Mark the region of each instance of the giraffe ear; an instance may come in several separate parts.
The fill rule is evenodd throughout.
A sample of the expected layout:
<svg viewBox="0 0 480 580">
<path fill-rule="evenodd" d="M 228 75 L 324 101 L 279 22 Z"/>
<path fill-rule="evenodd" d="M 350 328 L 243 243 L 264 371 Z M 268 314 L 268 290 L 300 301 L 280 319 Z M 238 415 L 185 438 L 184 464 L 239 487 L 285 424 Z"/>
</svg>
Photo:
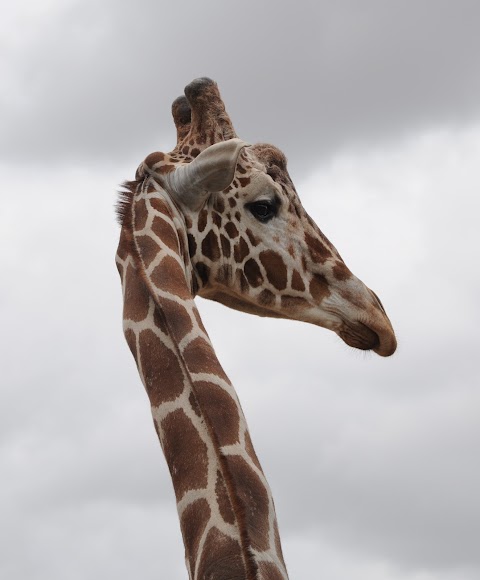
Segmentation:
<svg viewBox="0 0 480 580">
<path fill-rule="evenodd" d="M 181 203 L 193 210 L 199 209 L 207 197 L 212 193 L 221 191 L 229 186 L 234 177 L 236 166 L 241 150 L 250 145 L 240 139 L 236 138 L 211 145 L 200 153 L 191 163 L 180 166 L 170 173 L 158 176 L 164 184 L 166 190 Z"/>
</svg>

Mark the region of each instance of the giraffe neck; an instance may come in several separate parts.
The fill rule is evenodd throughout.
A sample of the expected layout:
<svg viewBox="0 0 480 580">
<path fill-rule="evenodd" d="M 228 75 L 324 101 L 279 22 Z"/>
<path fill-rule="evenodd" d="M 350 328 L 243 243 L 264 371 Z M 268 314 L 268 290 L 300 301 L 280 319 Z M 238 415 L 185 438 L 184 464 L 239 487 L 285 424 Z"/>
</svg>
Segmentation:
<svg viewBox="0 0 480 580">
<path fill-rule="evenodd" d="M 186 553 L 187 568 L 191 579 L 286 580 L 287 576 L 282 555 L 272 495 L 252 445 L 243 413 L 234 389 L 219 362 L 201 320 L 190 290 L 191 280 L 185 249 L 185 232 L 180 215 L 167 196 L 158 191 L 153 194 L 144 189 L 136 194 L 136 202 L 146 210 L 145 224 L 131 232 L 123 231 L 117 259 L 124 290 L 124 332 L 151 402 L 154 422 L 171 474 Z M 137 242 L 147 231 L 155 232 L 153 238 L 160 247 L 153 258 Z"/>
</svg>

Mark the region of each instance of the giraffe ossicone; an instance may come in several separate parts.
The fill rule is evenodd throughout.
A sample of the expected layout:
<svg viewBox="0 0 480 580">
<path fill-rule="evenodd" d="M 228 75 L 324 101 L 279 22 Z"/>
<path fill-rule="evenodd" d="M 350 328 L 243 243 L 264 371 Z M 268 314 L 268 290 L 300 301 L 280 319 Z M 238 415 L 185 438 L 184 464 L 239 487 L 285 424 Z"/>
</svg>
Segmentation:
<svg viewBox="0 0 480 580">
<path fill-rule="evenodd" d="M 170 153 L 152 153 L 138 168 L 135 180 L 127 183 L 118 207 L 122 230 L 116 261 L 122 280 L 124 303 L 124 333 L 151 402 L 153 419 L 173 481 L 190 579 L 198 580 L 273 580 L 289 578 L 284 564 L 272 495 L 251 442 L 243 413 L 235 391 L 217 359 L 194 303 L 196 294 L 242 311 L 263 316 L 296 319 L 322 326 L 337 333 L 348 345 L 384 356 L 393 354 L 397 344 L 392 327 L 379 298 L 349 271 L 337 251 L 303 209 L 289 176 L 285 156 L 276 147 L 266 144 L 249 145 L 238 139 L 214 81 L 204 78 L 192 81 L 171 108 L 177 131 L 177 144 Z"/>
</svg>

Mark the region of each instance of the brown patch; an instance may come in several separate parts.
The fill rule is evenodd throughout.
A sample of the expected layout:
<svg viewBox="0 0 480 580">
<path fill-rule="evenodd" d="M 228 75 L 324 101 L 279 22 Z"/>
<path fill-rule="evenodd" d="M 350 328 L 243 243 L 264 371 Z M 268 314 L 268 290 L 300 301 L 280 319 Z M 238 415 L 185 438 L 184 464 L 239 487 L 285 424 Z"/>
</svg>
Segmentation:
<svg viewBox="0 0 480 580">
<path fill-rule="evenodd" d="M 239 211 L 236 211 L 235 214 L 235 218 L 239 223 L 241 219 L 241 215 Z"/>
<path fill-rule="evenodd" d="M 238 433 L 240 420 L 237 406 L 231 396 L 222 388 L 212 383 L 203 381 L 196 381 L 194 385 L 197 400 L 201 408 L 208 409 L 208 418 L 220 446 L 232 445 L 238 442 Z"/>
<path fill-rule="evenodd" d="M 253 549 L 262 551 L 269 549 L 269 498 L 266 489 L 256 474 L 243 458 L 236 456 L 225 456 L 234 484 L 238 500 L 242 507 L 243 518 L 251 540 L 251 545 Z"/>
<path fill-rule="evenodd" d="M 202 498 L 188 505 L 183 512 L 181 518 L 181 526 L 186 552 L 186 559 L 191 563 L 196 562 L 198 550 L 200 540 L 208 522 L 211 516 L 211 511 L 209 506 L 207 500 Z"/>
<path fill-rule="evenodd" d="M 254 247 L 258 245 L 259 241 L 258 240 L 251 231 L 252 230 L 248 229 L 246 231 L 247 237 L 248 237 L 250 242 Z"/>
<path fill-rule="evenodd" d="M 197 244 L 195 239 L 193 235 L 189 233 L 187 235 L 189 254 L 190 258 L 192 258 L 195 254 L 197 250 Z"/>
<path fill-rule="evenodd" d="M 193 324 L 188 311 L 173 300 L 164 299 L 162 302 L 164 311 L 168 321 L 169 327 L 176 341 L 178 342 L 183 339 L 183 337 L 193 330 Z"/>
<path fill-rule="evenodd" d="M 134 229 L 137 231 L 143 230 L 146 224 L 148 216 L 148 211 L 144 198 L 134 202 Z"/>
<path fill-rule="evenodd" d="M 277 290 L 284 290 L 287 285 L 287 269 L 283 260 L 278 254 L 271 250 L 267 250 L 260 254 L 260 260 L 266 271 L 268 280 Z"/>
<path fill-rule="evenodd" d="M 235 524 L 235 516 L 227 490 L 224 482 L 223 477 L 220 471 L 218 471 L 215 489 L 216 497 L 220 513 L 224 521 L 230 524 Z"/>
<path fill-rule="evenodd" d="M 146 389 L 151 402 L 152 406 L 157 406 L 166 401 L 170 401 L 176 398 L 183 392 L 184 386 L 184 378 L 182 369 L 177 359 L 176 353 L 166 347 L 153 331 L 146 329 L 141 332 L 139 336 L 139 351 L 145 384 Z"/>
<path fill-rule="evenodd" d="M 237 165 L 236 169 L 238 173 L 242 174 L 246 174 L 247 172 L 247 171 L 241 164 L 237 164 Z"/>
<path fill-rule="evenodd" d="M 143 235 L 139 236 L 135 236 L 135 241 L 143 262 L 147 269 L 151 263 L 158 255 L 161 250 L 160 246 L 157 243 L 151 236 L 147 235 Z"/>
<path fill-rule="evenodd" d="M 189 372 L 194 373 L 210 373 L 215 374 L 227 382 L 229 382 L 228 378 L 225 374 L 216 356 L 212 346 L 204 339 L 199 337 L 188 344 L 184 351 L 184 356 Z"/>
<path fill-rule="evenodd" d="M 331 294 L 330 292 L 327 280 L 323 275 L 318 274 L 314 274 L 312 279 L 310 282 L 309 291 L 312 297 L 316 303 L 320 303 L 324 298 Z"/>
<path fill-rule="evenodd" d="M 337 260 L 334 267 L 333 268 L 333 273 L 336 279 L 340 281 L 344 281 L 350 278 L 352 275 L 350 271 L 342 261 L 338 260 Z"/>
<path fill-rule="evenodd" d="M 247 243 L 242 236 L 236 245 L 235 243 L 234 250 L 234 258 L 237 263 L 242 263 L 245 258 L 249 255 L 250 249 Z"/>
<path fill-rule="evenodd" d="M 250 184 L 251 180 L 251 178 L 249 177 L 240 177 L 238 180 L 240 184 L 241 187 L 245 187 Z"/>
<path fill-rule="evenodd" d="M 306 272 L 308 268 L 308 266 L 306 258 L 303 254 L 301 257 L 302 268 L 304 272 Z"/>
<path fill-rule="evenodd" d="M 124 331 L 124 335 L 127 343 L 131 352 L 134 357 L 135 361 L 137 362 L 136 336 L 133 330 L 129 329 L 128 329 Z"/>
<path fill-rule="evenodd" d="M 138 322 L 145 319 L 148 313 L 149 305 L 149 293 L 145 285 L 131 264 L 129 265 L 126 272 L 125 280 L 123 318 L 127 320 Z"/>
<path fill-rule="evenodd" d="M 210 230 L 202 242 L 201 251 L 204 256 L 208 258 L 212 261 L 217 261 L 221 256 L 218 238 L 214 231 Z"/>
<path fill-rule="evenodd" d="M 186 283 L 185 274 L 179 263 L 172 256 L 166 256 L 154 270 L 151 275 L 151 279 L 155 286 L 183 299 L 188 299 L 191 295 Z"/>
<path fill-rule="evenodd" d="M 305 233 L 305 240 L 307 244 L 311 257 L 314 262 L 323 264 L 328 259 L 333 255 L 330 250 L 318 237 L 314 237 L 307 233 Z"/>
<path fill-rule="evenodd" d="M 275 304 L 275 296 L 270 290 L 266 289 L 265 289 L 260 293 L 259 298 L 260 305 L 261 304 L 267 306 L 271 306 Z"/>
<path fill-rule="evenodd" d="M 168 222 L 157 216 L 154 217 L 152 224 L 152 229 L 153 233 L 157 235 L 162 241 L 166 246 L 175 251 L 178 250 L 179 245 L 177 233 Z"/>
<path fill-rule="evenodd" d="M 200 149 L 196 148 L 193 148 L 191 151 L 191 156 L 195 158 L 200 154 Z"/>
<path fill-rule="evenodd" d="M 292 276 L 292 289 L 297 291 L 302 292 L 305 290 L 305 285 L 301 276 L 299 272 L 295 270 L 294 269 Z"/>
<path fill-rule="evenodd" d="M 202 552 L 197 578 L 204 580 L 244 580 L 254 577 L 245 567 L 241 546 L 238 542 L 223 534 L 216 528 L 212 528 L 208 533 Z"/>
<path fill-rule="evenodd" d="M 239 234 L 237 227 L 231 222 L 228 222 L 225 226 L 225 230 L 230 239 L 236 239 Z"/>
<path fill-rule="evenodd" d="M 163 434 L 163 448 L 173 482 L 177 503 L 187 491 L 205 488 L 208 482 L 208 467 L 207 448 L 197 430 L 181 408 L 169 413 L 161 423 L 161 427 Z"/>
<path fill-rule="evenodd" d="M 235 198 L 229 196 L 228 201 L 230 208 L 234 208 L 236 206 L 236 202 Z"/>
<path fill-rule="evenodd" d="M 198 219 L 198 228 L 199 232 L 203 232 L 205 230 L 207 223 L 208 217 L 208 213 L 206 209 L 202 209 L 199 214 Z"/>
<path fill-rule="evenodd" d="M 224 196 L 217 196 L 215 200 L 214 207 L 214 209 L 220 213 L 223 213 L 225 210 L 225 203 L 223 197 Z"/>
<path fill-rule="evenodd" d="M 159 197 L 154 197 L 149 200 L 151 207 L 158 212 L 167 215 L 171 216 L 171 212 L 170 208 L 165 200 Z"/>
<path fill-rule="evenodd" d="M 255 288 L 261 285 L 263 281 L 263 277 L 259 267 L 256 261 L 250 258 L 245 264 L 244 269 L 245 274 L 250 285 Z"/>
<path fill-rule="evenodd" d="M 270 562 L 260 562 L 259 565 L 260 578 L 267 580 L 284 580 L 284 575 L 280 571 L 276 565 Z"/>
<path fill-rule="evenodd" d="M 222 233 L 220 236 L 221 247 L 223 256 L 228 259 L 229 258 L 231 254 L 231 249 L 230 242 Z"/>
</svg>

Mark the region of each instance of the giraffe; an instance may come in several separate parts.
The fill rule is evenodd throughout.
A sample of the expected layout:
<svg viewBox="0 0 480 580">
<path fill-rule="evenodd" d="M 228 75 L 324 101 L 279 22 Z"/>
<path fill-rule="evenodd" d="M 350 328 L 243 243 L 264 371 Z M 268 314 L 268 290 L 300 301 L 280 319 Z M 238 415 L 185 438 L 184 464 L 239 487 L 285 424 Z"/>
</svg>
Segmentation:
<svg viewBox="0 0 480 580">
<path fill-rule="evenodd" d="M 300 320 L 333 330 L 348 345 L 389 357 L 397 347 L 392 326 L 378 297 L 350 272 L 334 246 L 329 242 L 303 208 L 288 174 L 285 155 L 270 144 L 249 145 L 237 137 L 215 82 L 205 77 L 191 82 L 171 107 L 177 133 L 177 144 L 170 153 L 152 152 L 138 167 L 134 181 L 126 182 L 117 209 L 122 228 L 116 260 L 122 283 L 124 304 L 123 319 L 124 333 L 150 401 L 154 425 L 168 465 L 175 492 L 189 578 L 193 580 L 288 580 L 271 491 L 256 455 L 236 392 L 220 365 L 193 300 L 198 295 L 255 315 Z"/>
</svg>

